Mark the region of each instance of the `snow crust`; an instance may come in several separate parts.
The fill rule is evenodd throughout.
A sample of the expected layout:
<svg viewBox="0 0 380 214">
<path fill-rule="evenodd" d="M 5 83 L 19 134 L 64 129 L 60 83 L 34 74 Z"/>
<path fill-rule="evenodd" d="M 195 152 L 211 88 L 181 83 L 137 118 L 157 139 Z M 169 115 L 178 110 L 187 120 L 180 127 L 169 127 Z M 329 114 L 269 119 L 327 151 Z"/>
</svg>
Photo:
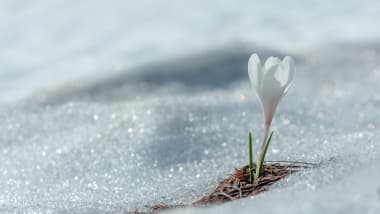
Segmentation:
<svg viewBox="0 0 380 214">
<path fill-rule="evenodd" d="M 276 184 L 267 192 L 256 197 L 212 207 L 168 211 L 174 213 L 250 213 L 380 213 L 380 131 L 380 52 L 378 22 L 379 6 L 373 1 L 335 1 L 335 5 L 296 0 L 277 7 L 278 1 L 246 1 L 218 4 L 213 1 L 162 1 L 155 3 L 148 1 L 84 1 L 32 1 L 6 0 L 0 2 L 0 127 L 0 212 L 34 213 L 122 213 L 136 210 L 145 211 L 149 205 L 191 203 L 210 191 L 235 168 L 247 164 L 247 134 L 250 129 L 253 133 L 257 149 L 262 137 L 263 119 L 259 103 L 249 84 L 247 66 L 249 54 L 256 52 L 265 60 L 268 56 L 295 56 L 297 75 L 293 86 L 280 104 L 273 122 L 274 138 L 267 156 L 268 160 L 306 161 L 318 164 L 316 168 L 300 172 Z"/>
</svg>

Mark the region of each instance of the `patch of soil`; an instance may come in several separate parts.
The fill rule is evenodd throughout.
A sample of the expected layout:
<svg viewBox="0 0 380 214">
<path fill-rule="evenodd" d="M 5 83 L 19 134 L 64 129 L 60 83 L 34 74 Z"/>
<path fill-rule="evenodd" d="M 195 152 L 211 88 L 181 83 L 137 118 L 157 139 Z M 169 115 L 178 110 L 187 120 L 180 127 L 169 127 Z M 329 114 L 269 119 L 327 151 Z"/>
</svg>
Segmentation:
<svg viewBox="0 0 380 214">
<path fill-rule="evenodd" d="M 271 185 L 280 180 L 300 170 L 312 167 L 315 164 L 300 162 L 277 161 L 275 162 L 267 162 L 264 165 L 264 169 L 263 174 L 260 178 L 256 179 L 251 183 L 249 180 L 250 175 L 248 166 L 236 169 L 234 173 L 222 181 L 215 190 L 194 203 L 186 205 L 172 205 L 160 204 L 150 207 L 151 211 L 145 213 L 156 213 L 160 211 L 174 208 L 196 206 L 200 206 L 227 202 L 255 195 L 268 190 Z M 135 213 L 143 213 L 141 212 L 132 212 Z"/>
<path fill-rule="evenodd" d="M 243 167 L 235 170 L 234 174 L 231 175 L 220 183 L 218 187 L 211 193 L 209 195 L 205 196 L 198 201 L 193 203 L 195 205 L 199 204 L 204 205 L 216 203 L 221 203 L 231 201 L 238 199 L 256 195 L 269 189 L 272 184 L 288 176 L 293 173 L 298 171 L 302 169 L 310 167 L 310 165 L 305 163 L 295 162 L 275 162 L 264 165 L 264 169 L 263 174 L 260 178 L 256 179 L 251 183 L 249 180 L 250 175 L 248 166 Z M 254 168 L 255 171 L 255 165 Z"/>
</svg>

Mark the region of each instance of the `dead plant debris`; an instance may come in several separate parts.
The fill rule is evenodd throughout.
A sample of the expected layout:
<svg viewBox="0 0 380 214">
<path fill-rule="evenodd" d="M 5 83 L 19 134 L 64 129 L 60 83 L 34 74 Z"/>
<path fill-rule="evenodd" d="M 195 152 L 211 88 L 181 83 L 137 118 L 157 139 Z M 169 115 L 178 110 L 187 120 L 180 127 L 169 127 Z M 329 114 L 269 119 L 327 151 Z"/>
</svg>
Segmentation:
<svg viewBox="0 0 380 214">
<path fill-rule="evenodd" d="M 231 175 L 220 183 L 218 187 L 211 193 L 209 195 L 205 196 L 198 201 L 194 203 L 203 205 L 207 204 L 220 203 L 231 201 L 238 199 L 256 195 L 269 189 L 270 186 L 274 183 L 301 169 L 305 168 L 310 167 L 307 163 L 293 162 L 276 162 L 274 163 L 270 163 L 265 165 L 263 175 L 252 183 L 249 182 L 249 178 L 250 174 L 248 165 L 243 167 L 235 170 L 234 174 Z"/>
<path fill-rule="evenodd" d="M 186 205 L 182 204 L 178 205 L 174 205 L 158 204 L 150 207 L 150 212 L 144 212 L 147 213 L 156 213 L 160 211 L 181 207 L 200 206 L 223 203 L 247 197 L 253 196 L 268 190 L 271 185 L 280 180 L 300 170 L 312 167 L 314 164 L 302 162 L 280 161 L 274 162 L 265 162 L 263 175 L 260 178 L 256 179 L 251 184 L 249 181 L 250 174 L 248 165 L 241 168 L 235 169 L 235 172 L 221 182 L 215 190 L 194 203 Z M 134 213 L 145 213 L 135 211 Z"/>
</svg>

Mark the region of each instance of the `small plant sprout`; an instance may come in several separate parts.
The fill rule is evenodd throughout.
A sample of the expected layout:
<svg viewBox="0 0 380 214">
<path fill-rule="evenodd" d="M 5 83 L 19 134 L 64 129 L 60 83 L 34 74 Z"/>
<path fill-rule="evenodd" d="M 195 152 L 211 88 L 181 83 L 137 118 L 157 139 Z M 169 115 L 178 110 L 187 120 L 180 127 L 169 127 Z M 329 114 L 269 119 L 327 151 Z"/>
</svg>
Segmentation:
<svg viewBox="0 0 380 214">
<path fill-rule="evenodd" d="M 259 156 L 256 163 L 256 169 L 255 178 L 259 178 L 262 174 L 265 155 L 272 138 L 273 132 L 269 134 L 271 123 L 277 107 L 280 101 L 286 94 L 294 79 L 295 73 L 295 66 L 292 57 L 286 56 L 282 61 L 276 57 L 269 57 L 263 67 L 259 56 L 256 54 L 252 54 L 248 63 L 248 72 L 251 84 L 256 91 L 258 97 L 261 103 L 264 116 L 264 135 Z"/>
<path fill-rule="evenodd" d="M 249 134 L 249 169 L 250 175 L 249 179 L 250 183 L 252 183 L 254 179 L 253 162 L 253 150 L 252 135 L 250 131 Z"/>
</svg>

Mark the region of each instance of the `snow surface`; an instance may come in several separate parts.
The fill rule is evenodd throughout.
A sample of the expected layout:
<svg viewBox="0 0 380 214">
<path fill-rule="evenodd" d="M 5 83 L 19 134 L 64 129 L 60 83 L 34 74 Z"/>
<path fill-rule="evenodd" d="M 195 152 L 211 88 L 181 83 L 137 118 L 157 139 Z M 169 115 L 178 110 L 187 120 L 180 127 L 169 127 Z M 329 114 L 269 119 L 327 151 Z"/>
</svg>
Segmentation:
<svg viewBox="0 0 380 214">
<path fill-rule="evenodd" d="M 182 84 L 183 91 L 177 90 L 180 83 L 162 85 L 162 91 L 177 91 L 173 95 L 157 92 L 155 97 L 140 94 L 140 98 L 129 100 L 117 99 L 110 101 L 95 92 L 84 101 L 77 100 L 74 95 L 73 101 L 62 104 L 43 105 L 26 103 L 3 109 L 0 116 L 1 144 L 0 169 L 1 205 L 2 211 L 113 212 L 143 210 L 145 205 L 160 203 L 174 204 L 192 202 L 208 192 L 236 167 L 245 165 L 247 156 L 246 134 L 248 130 L 254 130 L 257 143 L 261 136 L 262 118 L 261 111 L 247 78 L 230 83 L 231 79 L 227 77 L 224 82 L 230 87 L 206 89 L 202 86 Z M 378 170 L 380 146 L 379 141 L 379 95 L 373 92 L 380 90 L 377 80 L 380 76 L 379 49 L 369 48 L 345 48 L 345 54 L 335 54 L 333 49 L 317 52 L 299 60 L 298 73 L 296 83 L 280 107 L 274 122 L 275 138 L 268 155 L 269 160 L 297 160 L 320 163 L 319 167 L 295 175 L 273 187 L 271 191 L 253 199 L 244 200 L 205 210 L 192 210 L 188 212 L 229 213 L 243 203 L 242 212 L 251 212 L 251 208 L 268 213 L 286 210 L 291 213 L 301 210 L 306 213 L 319 213 L 326 210 L 336 213 L 355 213 L 360 210 L 366 213 L 374 213 L 380 209 L 379 182 L 380 175 Z M 226 69 L 232 72 L 231 68 L 235 67 L 245 73 L 244 65 L 238 64 Z M 204 92 L 190 93 L 198 88 L 202 88 Z M 82 89 L 82 95 L 86 97 L 86 89 Z M 210 81 L 210 85 L 219 83 Z"/>
<path fill-rule="evenodd" d="M 376 39 L 380 32 L 375 26 L 378 3 L 365 4 L 361 2 L 347 1 L 340 7 L 292 1 L 287 7 L 272 8 L 273 2 L 253 7 L 224 4 L 206 9 L 196 3 L 174 3 L 169 10 L 166 2 L 155 5 L 142 1 L 137 5 L 120 2 L 120 7 L 94 1 L 77 5 L 75 1 L 54 1 L 40 0 L 19 5 L 13 1 L 1 1 L 0 14 L 7 19 L 0 19 L 1 35 L 0 73 L 1 93 L 0 104 L 0 212 L 107 213 L 120 213 L 136 210 L 147 210 L 146 206 L 162 203 L 172 204 L 189 203 L 208 193 L 235 168 L 247 164 L 247 132 L 253 130 L 257 148 L 262 135 L 262 115 L 260 107 L 248 80 L 247 63 L 250 52 L 258 52 L 262 58 L 292 54 L 297 62 L 297 73 L 295 83 L 279 107 L 273 123 L 274 138 L 268 154 L 268 160 L 295 160 L 319 163 L 318 167 L 295 174 L 276 184 L 267 192 L 255 197 L 212 207 L 169 211 L 176 213 L 259 213 L 380 213 L 380 207 L 380 107 L 380 43 Z M 278 27 L 269 29 L 262 27 L 269 22 Z M 310 4 L 316 12 L 307 15 Z M 353 24 L 360 24 L 361 31 L 354 30 Z M 296 23 L 289 29 L 282 29 L 290 23 Z M 183 13 L 177 8 L 192 8 Z M 256 19 L 250 19 L 250 14 L 255 14 Z M 111 69 L 116 63 L 120 69 Z M 136 22 L 135 17 L 146 21 Z M 173 23 L 166 20 L 176 17 Z M 280 38 L 274 31 L 282 33 Z"/>
</svg>

